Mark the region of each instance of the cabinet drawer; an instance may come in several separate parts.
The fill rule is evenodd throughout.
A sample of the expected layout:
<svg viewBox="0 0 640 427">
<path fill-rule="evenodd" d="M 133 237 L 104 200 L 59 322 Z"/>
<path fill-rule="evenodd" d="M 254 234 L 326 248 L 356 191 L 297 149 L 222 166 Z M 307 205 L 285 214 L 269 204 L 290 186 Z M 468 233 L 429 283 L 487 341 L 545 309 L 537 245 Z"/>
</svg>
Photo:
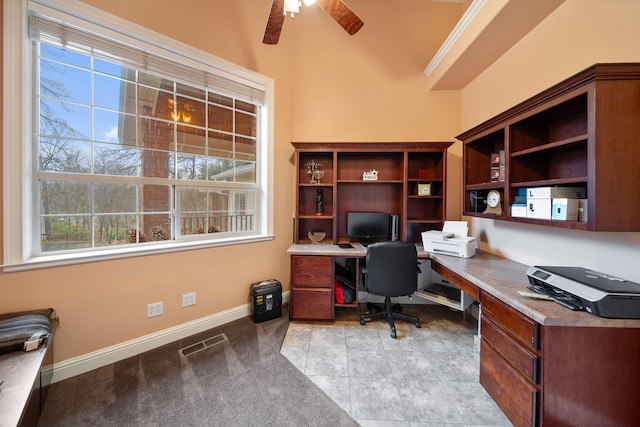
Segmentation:
<svg viewBox="0 0 640 427">
<path fill-rule="evenodd" d="M 482 292 L 481 301 L 482 316 L 486 315 L 490 317 L 492 321 L 499 325 L 513 337 L 529 348 L 535 350 L 539 349 L 539 325 L 531 319 L 505 304 L 486 292 Z"/>
<path fill-rule="evenodd" d="M 537 425 L 538 390 L 509 365 L 487 342 L 483 336 L 481 340 L 480 369 L 480 383 L 491 396 L 496 403 L 515 426 L 533 426 Z"/>
<path fill-rule="evenodd" d="M 333 288 L 333 258 L 328 256 L 292 256 L 291 263 L 291 274 L 292 286 L 297 287 L 326 288 Z"/>
<path fill-rule="evenodd" d="M 293 320 L 334 320 L 334 300 L 333 289 L 297 288 L 292 288 L 290 295 L 290 318 Z"/>
<path fill-rule="evenodd" d="M 489 344 L 513 367 L 535 384 L 539 384 L 539 376 L 538 369 L 539 365 L 537 355 L 531 352 L 513 339 L 504 331 L 490 320 L 487 316 L 482 316 L 481 323 L 481 336 Z"/>
</svg>

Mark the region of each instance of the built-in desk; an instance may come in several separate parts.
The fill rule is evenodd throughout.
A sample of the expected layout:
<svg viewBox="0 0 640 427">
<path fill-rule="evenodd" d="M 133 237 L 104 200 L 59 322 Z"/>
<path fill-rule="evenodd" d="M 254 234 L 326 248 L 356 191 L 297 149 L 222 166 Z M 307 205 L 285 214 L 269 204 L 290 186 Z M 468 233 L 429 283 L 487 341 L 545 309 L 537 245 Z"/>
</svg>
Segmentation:
<svg viewBox="0 0 640 427">
<path fill-rule="evenodd" d="M 335 306 L 350 307 L 357 307 L 358 302 L 357 291 L 359 286 L 360 276 L 356 273 L 360 267 L 360 260 L 366 256 L 366 248 L 358 243 L 352 243 L 353 248 L 344 249 L 332 244 L 293 244 L 288 251 L 291 256 L 291 273 L 289 311 L 289 315 L 292 320 L 312 320 L 333 321 Z M 356 290 L 356 296 L 354 302 L 349 304 L 335 304 L 334 286 L 335 268 L 336 259 L 353 259 L 354 269 L 354 283 Z M 420 258 L 428 258 L 428 254 L 419 249 L 418 253 Z"/>
<path fill-rule="evenodd" d="M 480 382 L 515 426 L 640 426 L 640 406 L 636 402 L 640 390 L 640 320 L 605 319 L 583 312 L 572 311 L 552 301 L 535 300 L 521 296 L 517 291 L 526 289 L 528 283 L 526 272 L 529 266 L 481 251 L 469 259 L 425 253 L 420 247 L 418 253 L 421 258 L 430 258 L 432 269 L 479 301 L 481 305 L 480 326 Z M 290 305 L 294 318 L 333 319 L 333 261 L 335 257 L 360 258 L 366 256 L 366 248 L 356 245 L 354 249 L 342 249 L 335 245 L 291 245 L 288 252 L 292 257 Z"/>
<path fill-rule="evenodd" d="M 474 257 L 467 259 L 431 254 L 432 267 L 455 285 L 477 287 L 481 310 L 480 382 L 515 425 L 566 426 L 640 426 L 640 406 L 636 401 L 640 390 L 640 320 L 605 319 L 583 312 L 572 311 L 552 301 L 535 300 L 521 296 L 517 291 L 525 289 L 528 283 L 526 273 L 528 266 L 480 251 Z"/>
</svg>

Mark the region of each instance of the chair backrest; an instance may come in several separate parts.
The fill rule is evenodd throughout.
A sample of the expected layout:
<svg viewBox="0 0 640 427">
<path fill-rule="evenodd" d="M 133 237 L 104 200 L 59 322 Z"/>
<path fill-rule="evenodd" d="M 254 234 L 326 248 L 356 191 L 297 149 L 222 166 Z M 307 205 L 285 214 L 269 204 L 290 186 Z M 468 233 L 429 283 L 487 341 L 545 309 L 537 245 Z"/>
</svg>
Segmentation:
<svg viewBox="0 0 640 427">
<path fill-rule="evenodd" d="M 404 296 L 412 294 L 417 288 L 418 276 L 417 251 L 415 244 L 397 241 L 372 244 L 368 246 L 366 257 L 366 287 L 369 293 L 385 296 Z"/>
</svg>

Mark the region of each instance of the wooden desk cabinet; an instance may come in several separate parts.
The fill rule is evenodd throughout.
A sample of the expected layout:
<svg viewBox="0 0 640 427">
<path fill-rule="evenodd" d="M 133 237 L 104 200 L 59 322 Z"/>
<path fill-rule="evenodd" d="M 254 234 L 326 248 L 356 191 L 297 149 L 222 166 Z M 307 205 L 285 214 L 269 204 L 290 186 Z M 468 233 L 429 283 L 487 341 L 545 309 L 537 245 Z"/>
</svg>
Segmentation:
<svg viewBox="0 0 640 427">
<path fill-rule="evenodd" d="M 527 266 L 480 251 L 475 257 L 468 259 L 432 255 L 432 266 L 443 272 L 451 284 L 464 287 L 477 286 L 480 297 L 480 382 L 504 413 L 515 426 L 542 426 L 619 427 L 640 425 L 640 406 L 637 401 L 640 383 L 640 320 L 602 318 L 583 312 L 572 311 L 550 301 L 531 300 L 518 294 L 517 290 L 526 289 L 527 284 L 526 274 Z"/>
<path fill-rule="evenodd" d="M 334 320 L 334 291 L 333 256 L 291 256 L 290 319 L 295 320 Z"/>
<path fill-rule="evenodd" d="M 537 350 L 539 346 L 539 325 L 535 322 L 487 293 L 482 291 L 481 339 L 480 382 L 515 425 L 537 425 L 539 390 L 539 374 L 540 358 Z"/>
<path fill-rule="evenodd" d="M 480 367 L 480 382 L 509 419 L 517 426 L 589 426 L 606 427 L 637 426 L 640 421 L 640 411 L 635 397 L 640 389 L 640 368 L 637 361 L 640 356 L 640 328 L 628 328 L 543 326 L 496 299 L 488 293 L 482 292 Z"/>
</svg>

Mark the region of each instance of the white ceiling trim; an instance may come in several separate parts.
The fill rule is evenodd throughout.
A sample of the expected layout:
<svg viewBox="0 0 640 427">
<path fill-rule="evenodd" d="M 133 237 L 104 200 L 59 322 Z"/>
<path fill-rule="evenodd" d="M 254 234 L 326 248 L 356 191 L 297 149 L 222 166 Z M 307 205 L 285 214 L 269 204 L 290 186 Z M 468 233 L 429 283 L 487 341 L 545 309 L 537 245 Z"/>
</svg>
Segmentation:
<svg viewBox="0 0 640 427">
<path fill-rule="evenodd" d="M 566 0 L 474 0 L 424 71 L 428 79 L 428 89 L 433 90 L 461 90 L 483 72 L 558 8 Z"/>
<path fill-rule="evenodd" d="M 449 52 L 477 15 L 482 8 L 486 4 L 487 0 L 474 0 L 471 5 L 467 8 L 465 12 L 445 41 L 439 49 L 424 71 L 424 73 L 428 78 L 435 68 L 439 65 L 442 60 Z"/>
</svg>

